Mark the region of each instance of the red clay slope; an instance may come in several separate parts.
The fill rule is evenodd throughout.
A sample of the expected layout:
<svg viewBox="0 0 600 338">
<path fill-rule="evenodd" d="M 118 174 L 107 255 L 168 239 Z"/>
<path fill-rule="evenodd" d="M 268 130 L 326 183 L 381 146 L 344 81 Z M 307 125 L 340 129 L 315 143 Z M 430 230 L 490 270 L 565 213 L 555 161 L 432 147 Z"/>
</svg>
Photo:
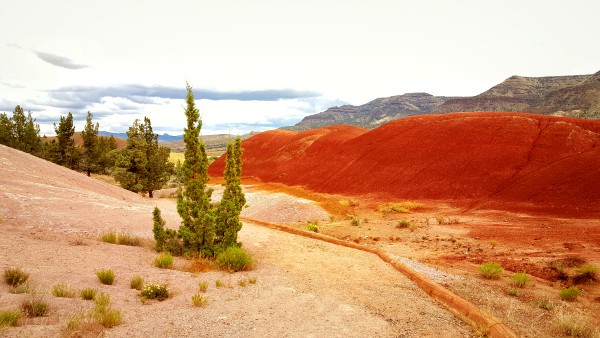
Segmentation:
<svg viewBox="0 0 600 338">
<path fill-rule="evenodd" d="M 600 214 L 600 121 L 575 119 L 516 113 L 490 113 L 486 112 L 418 116 L 397 120 L 370 131 L 348 126 L 331 126 L 299 133 L 283 131 L 272 131 L 259 134 L 244 141 L 243 174 L 268 182 L 278 182 L 290 185 L 300 185 L 318 192 L 348 194 L 353 195 L 372 194 L 383 199 L 427 199 L 450 200 L 509 210 L 536 210 L 561 214 Z M 221 158 L 209 168 L 210 176 L 222 176 L 225 160 Z"/>
</svg>

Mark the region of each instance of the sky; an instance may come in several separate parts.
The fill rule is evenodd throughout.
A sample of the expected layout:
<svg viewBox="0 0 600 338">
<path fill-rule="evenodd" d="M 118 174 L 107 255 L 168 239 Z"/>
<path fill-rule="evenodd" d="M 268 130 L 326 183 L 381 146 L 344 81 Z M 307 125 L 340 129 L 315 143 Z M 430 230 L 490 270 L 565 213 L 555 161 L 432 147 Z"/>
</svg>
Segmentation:
<svg viewBox="0 0 600 338">
<path fill-rule="evenodd" d="M 36 119 L 42 134 L 54 135 L 53 123 L 69 112 L 74 115 L 76 130 L 82 130 L 88 110 L 104 131 L 125 132 L 135 119 L 149 117 L 156 133 L 182 134 L 185 125 L 184 104 L 186 81 L 192 86 L 203 123 L 204 135 L 226 133 L 237 135 L 295 124 L 304 117 L 343 104 L 361 105 L 377 98 L 413 92 L 422 92 L 445 96 L 471 96 L 479 94 L 512 75 L 539 76 L 590 74 L 600 71 L 600 20 L 600 0 L 461 1 L 305 0 L 267 0 L 73 1 L 0 0 L 0 110 L 10 116 L 16 105 L 20 105 Z"/>
</svg>

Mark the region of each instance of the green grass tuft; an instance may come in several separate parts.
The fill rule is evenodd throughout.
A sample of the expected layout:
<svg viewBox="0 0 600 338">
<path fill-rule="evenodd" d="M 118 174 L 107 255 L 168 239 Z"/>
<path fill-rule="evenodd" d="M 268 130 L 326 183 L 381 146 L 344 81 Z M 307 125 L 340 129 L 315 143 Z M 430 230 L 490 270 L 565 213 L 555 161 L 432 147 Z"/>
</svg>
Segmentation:
<svg viewBox="0 0 600 338">
<path fill-rule="evenodd" d="M 250 255 L 244 250 L 236 246 L 232 246 L 227 248 L 226 250 L 217 256 L 216 261 L 217 265 L 223 269 L 234 271 L 240 271 L 247 270 L 251 269 L 252 265 L 252 259 Z"/>
<path fill-rule="evenodd" d="M 203 281 L 199 283 L 199 291 L 204 293 L 205 292 L 207 291 L 209 284 L 208 286 L 208 282 L 204 281 Z"/>
<path fill-rule="evenodd" d="M 162 253 L 157 257 L 156 257 L 154 261 L 154 265 L 159 268 L 166 269 L 171 268 L 173 265 L 173 256 L 169 253 Z"/>
<path fill-rule="evenodd" d="M 203 296 L 199 293 L 198 293 L 192 296 L 192 302 L 195 307 L 203 307 L 207 305 L 208 303 L 208 297 Z"/>
<path fill-rule="evenodd" d="M 139 275 L 134 277 L 130 280 L 130 287 L 131 289 L 140 290 L 143 288 L 144 282 L 143 278 Z"/>
<path fill-rule="evenodd" d="M 575 286 L 571 286 L 571 287 L 561 289 L 559 293 L 561 299 L 562 299 L 566 301 L 575 301 L 579 295 L 580 294 L 580 290 L 576 287 Z"/>
<path fill-rule="evenodd" d="M 97 292 L 95 289 L 89 288 L 87 288 L 80 291 L 80 295 L 83 300 L 95 300 Z"/>
<path fill-rule="evenodd" d="M 512 285 L 516 287 L 521 288 L 525 287 L 530 278 L 530 277 L 527 273 L 523 272 L 519 272 L 511 276 Z"/>
<path fill-rule="evenodd" d="M 101 283 L 107 285 L 112 285 L 114 281 L 115 275 L 113 271 L 109 269 L 104 269 L 106 270 L 100 270 L 96 272 L 96 274 Z"/>
<path fill-rule="evenodd" d="M 498 263 L 492 262 L 486 262 L 479 266 L 478 270 L 483 277 L 487 279 L 496 279 L 500 278 L 503 271 L 503 270 L 502 266 Z"/>
</svg>

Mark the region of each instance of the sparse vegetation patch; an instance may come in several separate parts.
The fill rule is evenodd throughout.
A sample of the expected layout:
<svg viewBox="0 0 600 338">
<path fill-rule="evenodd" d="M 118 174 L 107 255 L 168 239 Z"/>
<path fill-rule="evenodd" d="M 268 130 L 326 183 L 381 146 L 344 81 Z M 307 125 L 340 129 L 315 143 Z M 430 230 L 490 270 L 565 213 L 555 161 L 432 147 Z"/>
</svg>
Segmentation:
<svg viewBox="0 0 600 338">
<path fill-rule="evenodd" d="M 561 299 L 565 300 L 566 301 L 572 301 L 576 300 L 580 293 L 580 291 L 577 287 L 573 286 L 570 287 L 561 289 L 559 293 Z"/>
<path fill-rule="evenodd" d="M 73 289 L 68 285 L 63 283 L 59 283 L 59 284 L 54 285 L 52 289 L 52 295 L 56 297 L 58 297 L 71 298 L 75 296 L 75 293 Z"/>
<path fill-rule="evenodd" d="M 169 253 L 161 253 L 154 261 L 154 265 L 159 268 L 166 269 L 171 268 L 173 265 L 173 256 Z"/>
<path fill-rule="evenodd" d="M 46 316 L 49 311 L 49 306 L 47 302 L 40 296 L 31 296 L 26 299 L 22 301 L 21 306 L 22 311 L 24 312 L 26 316 L 31 317 L 39 317 Z"/>
<path fill-rule="evenodd" d="M 18 268 L 6 268 L 4 269 L 3 278 L 6 284 L 13 287 L 24 284 L 28 279 L 29 278 L 29 274 L 17 267 Z"/>
<path fill-rule="evenodd" d="M 578 313 L 567 313 L 563 311 L 558 312 L 555 318 L 555 322 L 560 331 L 564 334 L 568 336 L 590 338 L 595 337 L 599 337 L 600 333 L 598 329 L 591 323 L 589 319 Z"/>
<path fill-rule="evenodd" d="M 100 239 L 104 242 L 114 244 L 132 246 L 142 246 L 142 239 L 137 236 L 133 236 L 126 234 L 121 234 L 113 231 L 103 234 Z"/>
<path fill-rule="evenodd" d="M 496 279 L 500 278 L 501 274 L 502 274 L 503 270 L 502 266 L 498 263 L 492 262 L 487 262 L 480 265 L 478 269 L 481 275 L 482 276 L 487 279 Z"/>
<path fill-rule="evenodd" d="M 8 326 L 17 326 L 19 320 L 21 315 L 21 312 L 14 310 L 6 310 L 4 311 L 0 311 L 0 328 Z"/>
<path fill-rule="evenodd" d="M 252 264 L 252 260 L 250 255 L 243 249 L 236 246 L 233 246 L 228 248 L 223 252 L 217 256 L 216 262 L 221 268 L 232 271 L 240 271 L 247 270 L 251 269 Z"/>
<path fill-rule="evenodd" d="M 208 303 L 208 297 L 206 297 L 199 293 L 192 295 L 192 302 L 195 307 L 203 307 L 207 305 Z"/>
<path fill-rule="evenodd" d="M 140 276 L 134 276 L 130 281 L 130 287 L 131 289 L 140 290 L 143 288 L 144 281 L 142 277 Z"/>
<path fill-rule="evenodd" d="M 523 272 L 518 272 L 511 276 L 512 285 L 516 287 L 521 288 L 525 287 L 530 278 L 530 277 L 527 273 Z"/>
<path fill-rule="evenodd" d="M 424 208 L 421 203 L 409 201 L 402 201 L 404 202 L 392 203 L 385 203 L 378 206 L 377 211 L 384 213 L 408 213 L 418 209 Z"/>
<path fill-rule="evenodd" d="M 80 295 L 83 300 L 94 300 L 96 297 L 97 290 L 91 288 L 87 288 L 80 291 Z"/>
<path fill-rule="evenodd" d="M 106 270 L 100 270 L 96 272 L 96 274 L 101 283 L 107 285 L 112 285 L 114 281 L 115 275 L 113 271 L 109 269 L 104 269 Z"/>
<path fill-rule="evenodd" d="M 162 301 L 169 298 L 169 290 L 167 285 L 165 284 L 147 283 L 141 291 L 141 296 L 147 299 L 156 299 Z"/>
<path fill-rule="evenodd" d="M 598 272 L 598 266 L 588 263 L 583 265 L 575 270 L 575 274 L 573 277 L 573 284 L 580 284 L 588 282 L 593 282 L 598 280 L 597 274 Z"/>
</svg>

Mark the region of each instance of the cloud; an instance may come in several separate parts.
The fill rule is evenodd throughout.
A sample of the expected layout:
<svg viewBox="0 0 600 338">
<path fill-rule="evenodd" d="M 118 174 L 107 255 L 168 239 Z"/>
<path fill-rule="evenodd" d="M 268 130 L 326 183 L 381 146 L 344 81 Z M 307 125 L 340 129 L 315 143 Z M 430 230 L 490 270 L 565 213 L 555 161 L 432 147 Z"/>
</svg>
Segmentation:
<svg viewBox="0 0 600 338">
<path fill-rule="evenodd" d="M 16 44 L 7 44 L 7 46 L 31 52 L 32 53 L 42 60 L 52 65 L 63 68 L 74 70 L 91 67 L 88 65 L 75 63 L 74 61 L 67 57 L 50 53 L 40 51 L 31 49 L 24 48 Z"/>
</svg>

